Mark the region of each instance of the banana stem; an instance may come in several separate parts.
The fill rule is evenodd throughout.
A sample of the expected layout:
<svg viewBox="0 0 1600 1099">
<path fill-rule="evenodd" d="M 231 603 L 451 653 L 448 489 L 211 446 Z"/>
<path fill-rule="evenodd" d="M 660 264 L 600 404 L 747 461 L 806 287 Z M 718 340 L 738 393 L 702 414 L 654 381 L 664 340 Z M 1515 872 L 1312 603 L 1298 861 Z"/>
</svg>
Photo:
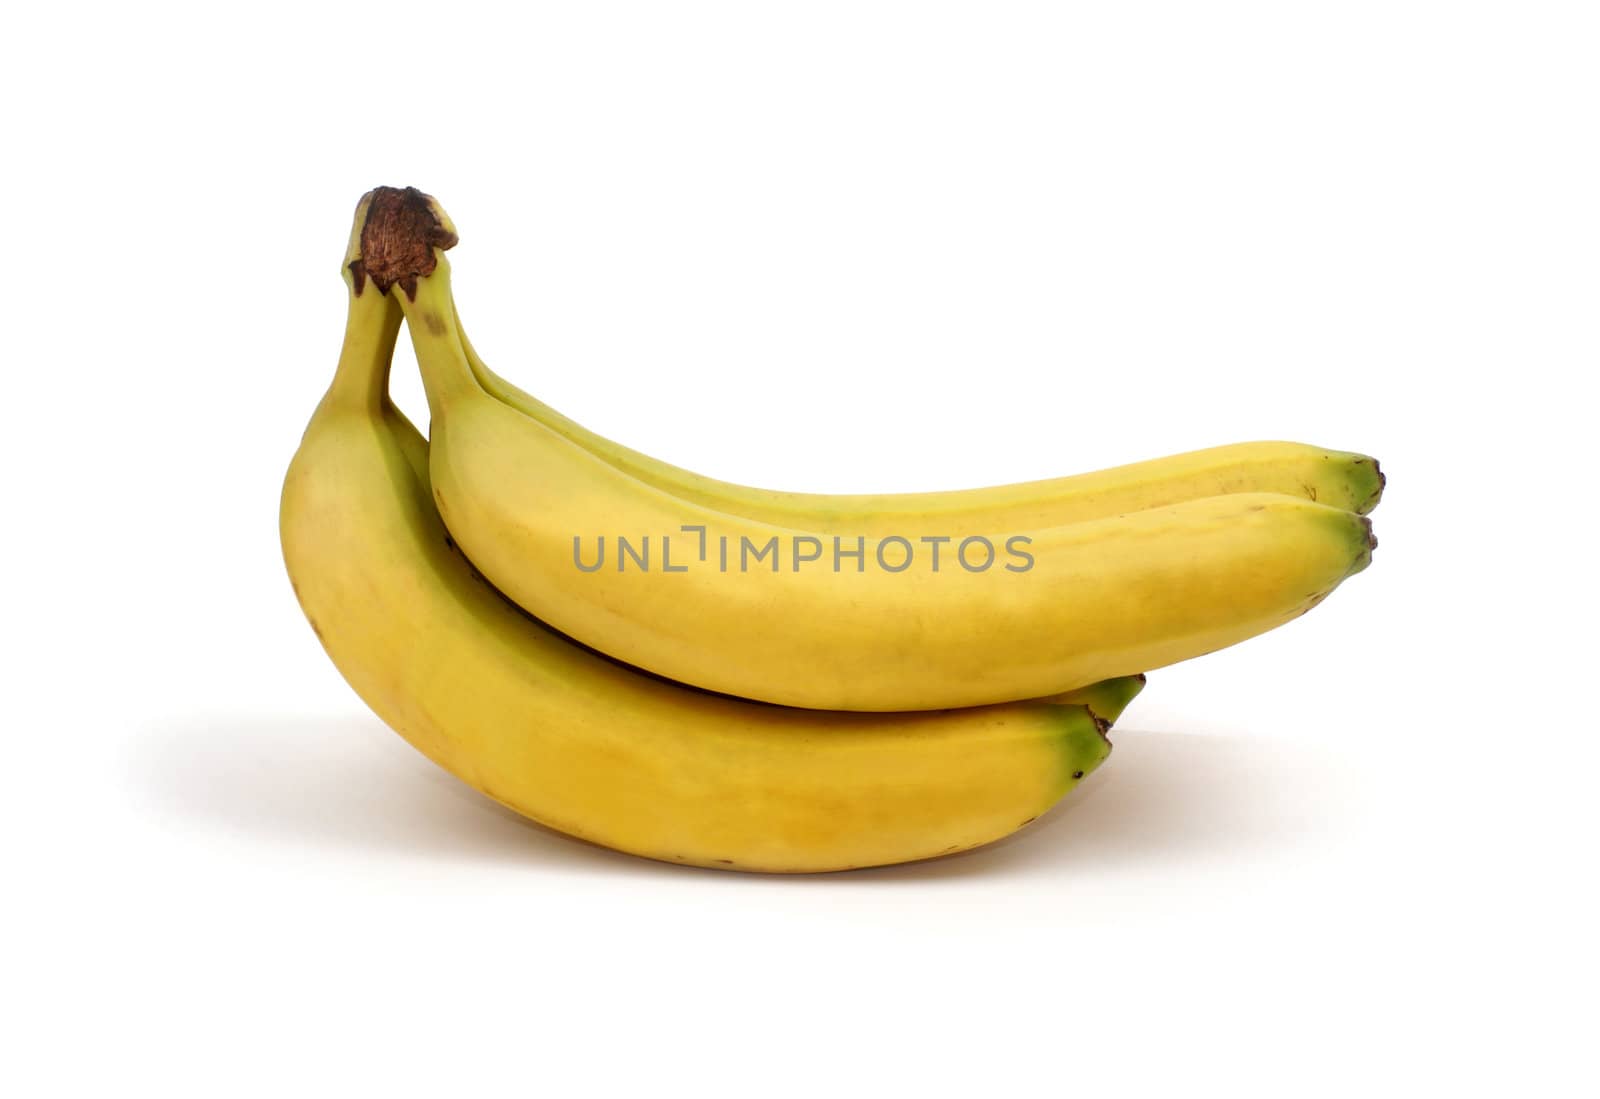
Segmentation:
<svg viewBox="0 0 1600 1099">
<path fill-rule="evenodd" d="M 466 356 L 452 304 L 448 264 L 441 252 L 431 275 L 417 278 L 413 284 L 414 294 L 402 287 L 397 293 L 416 352 L 431 413 L 435 419 L 442 418 L 444 406 L 457 395 L 475 391 L 481 393 L 481 387 Z"/>
<path fill-rule="evenodd" d="M 463 349 L 452 306 L 448 264 L 443 253 L 459 240 L 450 219 L 433 198 L 414 188 L 378 187 L 363 197 L 357 208 L 355 229 L 347 256 L 347 268 L 358 299 L 369 284 L 404 311 L 419 362 L 423 364 L 423 379 L 431 414 L 438 419 L 448 396 L 479 388 Z"/>
<path fill-rule="evenodd" d="M 352 410 L 369 412 L 379 410 L 387 400 L 390 369 L 402 318 L 401 308 L 393 295 L 386 295 L 369 285 L 358 291 L 352 284 L 347 325 L 335 376 L 324 398 L 324 405 L 340 405 Z"/>
</svg>

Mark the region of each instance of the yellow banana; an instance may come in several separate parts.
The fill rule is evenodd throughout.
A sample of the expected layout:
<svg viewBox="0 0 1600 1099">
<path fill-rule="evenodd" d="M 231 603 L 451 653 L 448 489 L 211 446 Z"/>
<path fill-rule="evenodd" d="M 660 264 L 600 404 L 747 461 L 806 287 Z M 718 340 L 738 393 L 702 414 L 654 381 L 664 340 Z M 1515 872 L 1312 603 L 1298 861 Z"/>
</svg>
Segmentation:
<svg viewBox="0 0 1600 1099">
<path fill-rule="evenodd" d="M 543 824 L 589 841 L 650 858 L 724 869 L 812 873 L 928 858 L 989 843 L 1032 821 L 1098 765 L 1111 749 L 1104 730 L 1142 685 L 1142 677 L 1101 684 L 1058 700 L 923 714 L 847 714 L 785 709 L 722 697 L 648 677 L 579 647 L 528 618 L 489 586 L 454 548 L 429 499 L 427 444 L 387 397 L 387 372 L 399 322 L 398 309 L 357 267 L 353 275 L 348 328 L 335 379 L 311 421 L 285 479 L 279 523 L 285 560 L 299 601 L 325 649 L 360 696 L 392 727 L 436 763 L 494 799 Z"/>
<path fill-rule="evenodd" d="M 432 411 L 431 477 L 439 513 L 468 557 L 492 583 L 534 615 L 604 653 L 673 679 L 722 692 L 790 706 L 853 710 L 936 709 L 1038 697 L 1171 664 L 1244 640 L 1298 616 L 1370 561 L 1370 523 L 1351 512 L 1283 494 L 1239 493 L 1050 528 L 993 531 L 940 545 L 938 535 L 841 538 L 728 515 L 638 480 L 485 392 L 469 366 L 455 320 L 444 248 L 455 239 L 447 218 L 424 195 L 394 199 L 406 215 L 367 221 L 363 247 L 391 259 L 384 278 L 398 284 Z"/>
<path fill-rule="evenodd" d="M 674 466 L 596 434 L 491 371 L 462 330 L 460 338 L 473 373 L 488 393 L 641 481 L 717 511 L 821 534 L 919 537 L 926 534 L 954 537 L 1062 525 L 1226 494 L 1264 492 L 1294 495 L 1360 514 L 1369 513 L 1380 500 L 1385 479 L 1375 459 L 1357 453 L 1334 451 L 1294 442 L 1266 441 L 1224 445 L 1072 476 L 969 490 L 899 494 L 819 494 L 768 490 L 722 481 Z"/>
</svg>

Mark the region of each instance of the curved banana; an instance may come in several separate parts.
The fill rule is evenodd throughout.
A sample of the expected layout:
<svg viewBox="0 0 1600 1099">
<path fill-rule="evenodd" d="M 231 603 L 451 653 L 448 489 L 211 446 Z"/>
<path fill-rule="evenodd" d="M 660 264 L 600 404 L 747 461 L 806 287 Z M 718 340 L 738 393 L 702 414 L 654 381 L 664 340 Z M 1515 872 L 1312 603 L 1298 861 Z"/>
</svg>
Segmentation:
<svg viewBox="0 0 1600 1099">
<path fill-rule="evenodd" d="M 724 513 L 822 534 L 919 537 L 925 534 L 957 538 L 996 531 L 1057 526 L 1226 494 L 1264 492 L 1300 496 L 1361 515 L 1370 512 L 1380 501 L 1385 479 L 1375 459 L 1357 453 L 1334 451 L 1294 442 L 1266 441 L 1224 445 L 1072 476 L 975 489 L 901 494 L 820 494 L 768 490 L 722 481 L 666 463 L 590 431 L 491 371 L 461 330 L 461 341 L 473 373 L 486 392 L 635 478 L 667 492 Z"/>
<path fill-rule="evenodd" d="M 920 546 L 907 537 L 828 537 L 725 514 L 647 485 L 489 395 L 472 374 L 456 325 L 444 248 L 416 228 L 455 242 L 448 221 L 428 198 L 412 191 L 404 218 L 369 219 L 362 237 L 365 252 L 392 258 L 386 277 L 398 283 L 432 412 L 431 478 L 441 516 L 469 559 L 493 584 L 535 616 L 599 651 L 673 679 L 741 697 L 798 707 L 887 711 L 969 706 L 1042 696 L 1183 661 L 1265 632 L 1305 612 L 1370 560 L 1370 523 L 1350 512 L 1282 494 L 1241 493 L 1050 528 L 1000 531 Z"/>
<path fill-rule="evenodd" d="M 353 688 L 387 723 L 436 763 L 495 800 L 543 824 L 589 841 L 650 858 L 722 869 L 812 873 L 924 859 L 989 843 L 1034 820 L 1103 760 L 1111 748 L 1103 732 L 1142 685 L 1142 678 L 1099 684 L 1069 698 L 932 714 L 846 714 L 791 710 L 721 697 L 648 677 L 581 648 L 531 620 L 485 583 L 454 548 L 430 501 L 426 442 L 388 399 L 386 380 L 399 319 L 394 303 L 357 274 L 339 371 L 306 430 L 283 487 L 280 524 L 285 560 L 299 601 L 324 647 Z"/>
</svg>

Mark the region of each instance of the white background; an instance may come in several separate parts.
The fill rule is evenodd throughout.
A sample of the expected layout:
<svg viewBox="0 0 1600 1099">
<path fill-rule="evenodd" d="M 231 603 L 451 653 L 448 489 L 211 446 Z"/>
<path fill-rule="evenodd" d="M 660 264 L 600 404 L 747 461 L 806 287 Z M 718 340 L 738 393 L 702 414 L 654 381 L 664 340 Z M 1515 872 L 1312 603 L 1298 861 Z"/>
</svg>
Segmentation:
<svg viewBox="0 0 1600 1099">
<path fill-rule="evenodd" d="M 496 11 L 445 5 L 42 5 L 7 18 L 4 100 L 7 755 L 0 782 L 6 873 L 1 1076 L 8 1094 L 330 1095 L 609 1094 L 1172 1094 L 1205 1084 L 1240 1094 L 1593 1094 L 1596 807 L 1593 373 L 1600 364 L 1600 45 L 1593 5 L 1532 3 L 885 4 L 577 4 Z M 495 368 L 593 428 L 680 464 L 747 483 L 822 490 L 942 488 L 1056 475 L 1222 442 L 1276 436 L 1378 454 L 1390 478 L 1374 565 L 1307 618 L 1235 649 L 1157 673 L 1118 731 L 1112 761 L 1042 824 L 991 850 L 922 866 L 787 881 L 678 869 L 588 848 L 524 825 L 426 763 L 366 711 L 322 654 L 289 593 L 275 536 L 279 479 L 332 368 L 345 313 L 338 265 L 356 197 L 377 183 L 417 185 L 439 196 L 462 232 L 453 256 L 462 315 Z M 405 348 L 398 399 L 420 418 L 420 388 Z"/>
</svg>

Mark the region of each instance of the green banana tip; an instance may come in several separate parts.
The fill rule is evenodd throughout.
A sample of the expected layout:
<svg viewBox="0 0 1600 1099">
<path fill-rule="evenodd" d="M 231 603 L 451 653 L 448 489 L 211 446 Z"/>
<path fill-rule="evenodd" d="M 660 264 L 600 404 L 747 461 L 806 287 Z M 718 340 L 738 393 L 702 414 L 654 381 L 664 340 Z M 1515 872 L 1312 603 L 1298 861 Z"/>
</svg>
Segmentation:
<svg viewBox="0 0 1600 1099">
<path fill-rule="evenodd" d="M 383 294 L 387 294 L 391 286 L 399 285 L 414 300 L 417 280 L 433 273 L 438 263 L 438 253 L 453 247 L 459 240 L 452 223 L 435 199 L 414 187 L 399 188 L 380 186 L 365 194 L 357 205 L 354 230 L 346 264 L 357 297 L 362 293 L 368 280 Z"/>
<path fill-rule="evenodd" d="M 1345 574 L 1347 578 L 1365 570 L 1371 564 L 1373 553 L 1379 543 L 1373 531 L 1372 521 L 1364 515 L 1354 516 L 1358 524 L 1358 546 L 1349 571 Z"/>
<path fill-rule="evenodd" d="M 1361 502 L 1357 509 L 1358 514 L 1366 514 L 1373 510 L 1380 502 L 1387 484 L 1387 478 L 1376 458 L 1368 458 L 1364 457 L 1357 462 L 1358 465 L 1370 464 L 1372 468 L 1372 474 L 1375 481 L 1375 486 L 1365 500 Z"/>
</svg>

